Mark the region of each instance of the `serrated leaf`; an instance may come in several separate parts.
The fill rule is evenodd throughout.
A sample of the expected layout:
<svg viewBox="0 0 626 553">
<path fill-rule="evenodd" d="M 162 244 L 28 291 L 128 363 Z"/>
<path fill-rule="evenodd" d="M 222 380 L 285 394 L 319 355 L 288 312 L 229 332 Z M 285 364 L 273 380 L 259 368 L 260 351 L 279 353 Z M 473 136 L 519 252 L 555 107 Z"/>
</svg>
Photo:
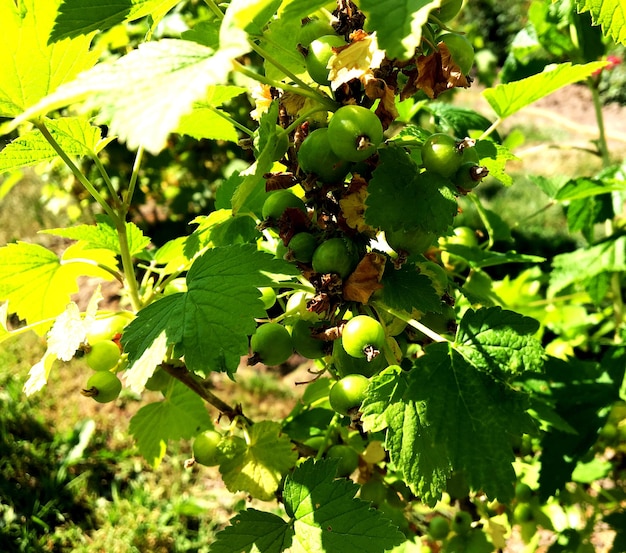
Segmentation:
<svg viewBox="0 0 626 553">
<path fill-rule="evenodd" d="M 468 309 L 459 324 L 454 344 L 454 348 L 460 353 L 477 369 L 485 372 L 498 379 L 509 380 L 527 371 L 541 371 L 545 354 L 540 343 L 534 336 L 540 328 L 539 321 L 496 306 L 477 310 Z"/>
<path fill-rule="evenodd" d="M 281 518 L 274 514 L 253 509 L 246 509 L 233 518 L 230 525 L 216 535 L 215 542 L 210 545 L 208 553 L 231 553 L 235 551 L 243 553 L 254 551 L 260 553 L 280 553 L 290 547 L 293 536 L 293 529 Z"/>
<path fill-rule="evenodd" d="M 143 43 L 135 50 L 111 63 L 103 63 L 79 75 L 77 79 L 62 86 L 55 92 L 12 121 L 6 128 L 10 129 L 25 120 L 76 102 L 84 102 L 85 109 L 98 111 L 98 121 L 109 125 L 111 133 L 118 136 L 132 149 L 142 145 L 150 152 L 156 154 L 163 148 L 170 133 L 175 131 L 182 116 L 191 110 L 194 102 L 202 99 L 210 85 L 225 83 L 232 66 L 231 60 L 248 50 L 240 45 L 232 45 L 215 51 L 195 42 L 173 39 L 164 39 L 160 41 Z"/>
<path fill-rule="evenodd" d="M 210 249 L 195 260 L 186 277 L 187 292 L 167 296 L 139 311 L 137 318 L 126 327 L 122 341 L 131 366 L 164 330 L 166 334 L 168 345 L 176 345 L 176 351 L 185 356 L 186 365 L 191 371 L 206 374 L 211 371 L 228 371 L 233 374 L 239 365 L 240 357 L 248 353 L 248 338 L 256 328 L 255 318 L 265 317 L 265 313 L 257 288 L 268 285 L 273 281 L 266 274 L 294 274 L 295 268 L 285 261 L 274 259 L 271 255 L 257 251 L 254 245 L 234 245 Z"/>
<path fill-rule="evenodd" d="M 212 427 L 211 417 L 202 399 L 183 384 L 175 381 L 168 389 L 164 400 L 143 406 L 130 420 L 129 431 L 134 437 L 141 454 L 155 469 L 159 465 L 165 453 L 168 442 L 183 439 L 190 439 L 202 431 Z"/>
<path fill-rule="evenodd" d="M 429 13 L 440 6 L 440 0 L 361 0 L 360 7 L 367 17 L 367 30 L 376 32 L 380 48 L 386 50 L 388 59 L 407 59 L 412 56 L 416 48 L 420 45 L 422 36 L 422 28 L 427 22 Z"/>
<path fill-rule="evenodd" d="M 107 216 L 98 216 L 96 225 L 79 225 L 72 227 L 42 230 L 41 232 L 75 240 L 80 240 L 84 242 L 87 247 L 92 248 L 109 250 L 121 256 L 119 237 L 115 226 Z M 132 257 L 143 251 L 150 244 L 150 239 L 144 235 L 137 225 L 131 222 L 125 222 L 128 245 Z"/>
<path fill-rule="evenodd" d="M 243 456 L 236 456 L 220 464 L 220 471 L 225 484 L 231 492 L 244 491 L 258 499 L 269 501 L 275 497 L 275 493 L 283 477 L 295 464 L 297 457 L 297 453 L 288 436 L 282 434 L 281 423 L 270 421 L 260 421 L 248 428 L 248 446 Z"/>
<path fill-rule="evenodd" d="M 432 281 L 428 276 L 419 273 L 414 265 L 408 263 L 399 269 L 395 269 L 390 266 L 384 272 L 382 281 L 383 289 L 378 293 L 383 303 L 389 307 L 410 313 L 413 309 L 423 312 L 431 311 L 440 312 L 441 308 L 441 299 L 432 285 Z"/>
<path fill-rule="evenodd" d="M 580 13 L 590 12 L 592 19 L 593 25 L 600 25 L 605 36 L 611 37 L 614 41 L 626 46 L 626 6 L 622 0 L 577 0 L 576 5 Z"/>
<path fill-rule="evenodd" d="M 23 0 L 17 5 L 13 1 L 0 2 L 0 21 L 2 21 L 2 32 L 0 36 L 0 67 L 2 67 L 2 80 L 0 84 L 0 117 L 15 117 L 53 91 L 60 85 L 73 79 L 80 72 L 90 67 L 96 62 L 98 53 L 89 51 L 91 36 L 68 40 L 51 45 L 45 43 L 52 27 L 57 12 L 58 0 Z"/>
<path fill-rule="evenodd" d="M 505 118 L 515 113 L 521 109 L 567 85 L 575 83 L 588 77 L 593 73 L 605 66 L 607 62 L 594 62 L 582 65 L 573 65 L 569 63 L 564 63 L 527 78 L 505 84 L 500 84 L 493 88 L 486 89 L 482 94 L 500 118 Z"/>
<path fill-rule="evenodd" d="M 77 243 L 67 248 L 59 258 L 56 254 L 39 245 L 19 242 L 0 248 L 0 300 L 9 300 L 11 311 L 30 323 L 51 319 L 46 329 L 52 324 L 52 319 L 63 312 L 70 300 L 70 296 L 79 290 L 76 280 L 79 276 L 91 276 L 110 280 L 114 279 L 111 274 L 98 266 L 100 264 L 112 268 L 116 268 L 116 259 L 111 252 L 103 250 L 86 250 L 83 243 Z"/>
<path fill-rule="evenodd" d="M 285 481 L 284 496 L 286 510 L 294 518 L 293 527 L 295 532 L 292 549 L 296 551 L 340 551 L 344 553 L 379 553 L 404 541 L 404 537 L 381 512 L 370 508 L 370 504 L 354 497 L 359 488 L 352 481 L 345 479 L 335 479 L 336 461 L 316 461 L 309 459 L 299 466 Z"/>
<path fill-rule="evenodd" d="M 558 255 L 553 258 L 553 269 L 550 275 L 550 281 L 548 289 L 548 296 L 552 296 L 571 285 L 584 282 L 604 272 L 621 272 L 626 270 L 625 250 L 626 246 L 626 238 L 622 236 L 614 240 L 610 240 L 590 247 Z"/>
<path fill-rule="evenodd" d="M 425 354 L 415 361 L 413 370 L 409 374 L 410 381 L 406 396 L 414 402 L 421 426 L 427 430 L 423 438 L 427 450 L 447 455 L 450 467 L 456 471 L 464 471 L 469 485 L 476 489 L 482 489 L 489 498 L 507 501 L 512 497 L 515 474 L 511 464 L 514 458 L 511 442 L 512 437 L 532 429 L 526 410 L 526 395 L 514 390 L 506 384 L 495 380 L 470 362 L 448 343 L 436 343 L 428 346 Z M 418 452 L 422 446 L 417 440 L 414 446 Z M 413 467 L 403 467 L 403 473 Z"/>
<path fill-rule="evenodd" d="M 55 42 L 67 38 L 73 38 L 95 31 L 103 31 L 125 21 L 132 21 L 148 15 L 152 17 L 152 29 L 158 23 L 167 12 L 177 4 L 179 0 L 91 0 L 87 3 L 82 0 L 62 0 L 56 20 L 48 41 Z"/>
<path fill-rule="evenodd" d="M 97 152 L 101 139 L 100 127 L 92 126 L 86 118 L 72 117 L 45 121 L 45 125 L 53 137 L 65 153 L 70 156 L 84 156 L 93 155 Z M 0 172 L 12 170 L 51 160 L 59 156 L 39 130 L 34 129 L 16 138 L 0 151 Z"/>
<path fill-rule="evenodd" d="M 380 150 L 380 161 L 368 185 L 368 194 L 366 205 L 365 219 L 370 226 L 390 230 L 406 229 L 410 230 L 417 229 L 441 235 L 445 233 L 452 223 L 458 208 L 456 200 L 447 187 L 449 181 L 437 175 L 420 173 L 419 168 L 403 149 L 394 147 Z"/>
<path fill-rule="evenodd" d="M 425 503 L 433 506 L 440 497 L 452 468 L 444 447 L 435 442 L 427 425 L 422 424 L 421 415 L 424 405 L 414 400 L 409 388 L 410 384 L 405 373 L 388 370 L 373 378 L 365 400 L 362 407 L 363 413 L 364 428 L 381 430 L 386 428 L 385 448 L 389 451 L 391 462 L 403 475 L 406 481 Z M 385 392 L 390 394 L 385 398 Z"/>
</svg>

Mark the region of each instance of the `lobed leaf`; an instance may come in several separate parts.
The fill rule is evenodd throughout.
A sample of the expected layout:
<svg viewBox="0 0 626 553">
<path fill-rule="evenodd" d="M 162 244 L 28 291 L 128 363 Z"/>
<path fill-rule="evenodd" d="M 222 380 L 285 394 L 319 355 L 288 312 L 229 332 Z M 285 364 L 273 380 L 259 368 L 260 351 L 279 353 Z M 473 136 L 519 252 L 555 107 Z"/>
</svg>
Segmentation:
<svg viewBox="0 0 626 553">
<path fill-rule="evenodd" d="M 224 483 L 231 492 L 244 491 L 256 498 L 267 501 L 273 499 L 284 475 L 294 466 L 297 459 L 297 454 L 288 436 L 282 433 L 281 423 L 270 421 L 260 421 L 248 428 L 248 446 L 243 455 L 238 455 L 220 464 L 220 470 Z"/>
<path fill-rule="evenodd" d="M 450 344 L 436 343 L 426 347 L 426 354 L 415 361 L 413 370 L 409 374 L 410 381 L 407 396 L 415 404 L 414 412 L 419 418 L 419 427 L 426 430 L 416 434 L 413 446 L 417 452 L 422 450 L 447 457 L 448 464 L 454 471 L 464 471 L 469 485 L 477 489 L 482 489 L 489 498 L 506 501 L 512 498 L 515 473 L 511 464 L 514 459 L 511 438 L 530 430 L 530 419 L 526 412 L 526 396 L 503 383 L 494 379 L 459 353 Z M 408 460 L 402 466 L 403 473 L 410 475 L 415 468 Z M 432 495 L 432 486 L 424 491 Z M 395 431 L 403 432 L 399 425 Z M 444 466 L 441 460 L 438 465 Z"/>
<path fill-rule="evenodd" d="M 195 42 L 173 39 L 165 39 L 157 42 L 141 43 L 137 49 L 111 63 L 102 63 L 78 76 L 76 80 L 66 84 L 12 121 L 7 130 L 13 128 L 23 121 L 73 103 L 84 102 L 85 109 L 98 111 L 98 121 L 109 125 L 111 133 L 117 135 L 132 149 L 142 145 L 151 153 L 158 153 L 165 145 L 168 135 L 177 129 L 181 117 L 192 109 L 194 102 L 204 99 L 209 86 L 226 82 L 233 58 L 248 50 L 240 44 L 223 46 L 217 51 Z"/>
<path fill-rule="evenodd" d="M 159 300 L 140 311 L 136 319 L 126 328 L 122 340 L 131 366 L 156 339 L 164 331 L 167 336 L 167 344 L 176 346 L 177 355 L 184 356 L 187 367 L 194 372 L 206 374 L 211 371 L 227 371 L 232 374 L 237 370 L 241 356 L 248 354 L 248 338 L 256 328 L 255 318 L 265 317 L 265 313 L 257 288 L 272 283 L 271 278 L 265 274 L 293 274 L 295 269 L 287 262 L 275 259 L 270 255 L 256 250 L 256 245 L 245 244 L 211 249 L 196 259 L 187 274 L 187 292 L 175 294 Z"/>
<path fill-rule="evenodd" d="M 142 407 L 130 420 L 129 430 L 135 439 L 141 455 L 155 468 L 159 465 L 165 454 L 168 442 L 182 439 L 190 439 L 202 431 L 212 427 L 212 421 L 202 399 L 182 383 L 174 381 L 168 390 L 163 401 L 151 403 Z"/>
<path fill-rule="evenodd" d="M 553 258 L 553 269 L 550 275 L 550 281 L 548 289 L 548 296 L 552 297 L 560 291 L 576 283 L 582 283 L 602 273 L 626 271 L 626 260 L 624 256 L 626 245 L 626 238 L 622 236 L 615 239 L 609 240 L 589 247 L 558 255 Z"/>
</svg>

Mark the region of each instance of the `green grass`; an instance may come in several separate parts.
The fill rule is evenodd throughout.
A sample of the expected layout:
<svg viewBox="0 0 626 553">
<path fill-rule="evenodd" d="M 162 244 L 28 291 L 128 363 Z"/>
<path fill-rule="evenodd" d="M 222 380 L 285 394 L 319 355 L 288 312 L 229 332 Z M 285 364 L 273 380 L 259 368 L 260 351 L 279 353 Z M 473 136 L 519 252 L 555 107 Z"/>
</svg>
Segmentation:
<svg viewBox="0 0 626 553">
<path fill-rule="evenodd" d="M 79 388 L 82 377 L 78 364 L 58 365 L 48 388 L 28 399 L 23 395 L 22 386 L 31 365 L 43 351 L 35 336 L 27 336 L 4 344 L 0 354 L 0 528 L 0 542 L 4 553 L 21 552 L 66 551 L 85 552 L 206 551 L 217 528 L 226 524 L 242 498 L 225 491 L 218 474 L 199 467 L 185 469 L 182 464 L 189 455 L 189 444 L 172 444 L 171 450 L 159 469 L 152 470 L 136 452 L 127 434 L 122 434 L 117 426 L 128 411 L 138 408 L 140 402 L 129 398 L 113 406 L 93 406 L 87 417 L 82 396 L 71 397 L 69 390 Z M 59 382 L 65 383 L 59 389 L 54 386 Z"/>
</svg>

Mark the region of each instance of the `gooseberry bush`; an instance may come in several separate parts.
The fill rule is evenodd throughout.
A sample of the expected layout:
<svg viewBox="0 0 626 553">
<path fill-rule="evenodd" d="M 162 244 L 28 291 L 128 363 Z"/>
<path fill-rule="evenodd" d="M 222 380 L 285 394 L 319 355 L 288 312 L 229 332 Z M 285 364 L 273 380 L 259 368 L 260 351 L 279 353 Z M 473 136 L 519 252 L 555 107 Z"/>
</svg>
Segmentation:
<svg viewBox="0 0 626 553">
<path fill-rule="evenodd" d="M 501 548 L 513 524 L 532 536 L 539 523 L 557 532 L 539 506 L 562 491 L 605 422 L 612 402 L 626 398 L 623 308 L 608 319 L 593 362 L 550 351 L 542 317 L 507 299 L 522 297 L 523 281 L 496 283 L 489 270 L 506 264 L 541 264 L 543 258 L 500 247 L 507 232 L 499 216 L 482 205 L 478 192 L 485 178 L 511 186 L 506 164 L 515 157 L 497 132 L 499 124 L 520 109 L 568 84 L 591 79 L 606 65 L 601 50 L 591 57 L 566 60 L 541 73 L 483 91 L 494 120 L 440 100 L 472 86 L 473 45 L 453 23 L 462 3 L 456 0 L 404 1 L 234 0 L 220 4 L 206 0 L 180 38 L 154 38 L 160 21 L 173 8 L 185 14 L 186 2 L 155 0 L 133 1 L 126 6 L 105 2 L 24 0 L 2 3 L 3 39 L 0 115 L 13 139 L 0 153 L 0 170 L 6 172 L 60 158 L 100 211 L 94 223 L 45 231 L 71 243 L 60 253 L 20 240 L 0 248 L 0 296 L 4 322 L 12 313 L 25 323 L 14 330 L 3 324 L 1 340 L 32 330 L 46 339 L 47 351 L 30 372 L 24 393 L 39 394 L 59 361 L 85 358 L 85 395 L 99 402 L 113 401 L 124 387 L 139 395 L 146 389 L 161 392 L 162 400 L 145 404 L 130 421 L 130 431 L 147 462 L 157 468 L 172 441 L 189 441 L 188 470 L 217 465 L 228 491 L 246 493 L 268 507 L 242 509 L 209 547 L 213 553 L 304 551 L 492 551 Z M 234 170 L 217 190 L 214 209 L 194 219 L 191 231 L 157 247 L 127 216 L 139 190 L 146 154 L 159 155 L 172 134 L 239 144 L 250 155 L 247 167 Z M 572 201 L 571 224 L 591 239 L 586 253 L 560 260 L 550 293 L 581 285 L 598 306 L 608 298 L 618 306 L 624 269 L 623 233 L 618 229 L 594 243 L 590 233 L 611 196 L 617 217 L 624 192 L 623 168 L 611 168 L 608 158 L 605 175 L 579 183 L 540 182 L 558 201 Z M 311 361 L 310 378 L 290 414 L 282 420 L 255 420 L 244 405 L 229 405 L 210 385 L 216 374 L 236 381 L 240 363 L 282 365 L 295 353 Z M 98 308 L 104 296 L 97 288 L 83 312 L 72 299 L 80 275 L 121 282 L 125 309 L 113 313 Z M 145 39 L 119 57 L 103 55 L 107 31 L 136 20 L 148 20 Z M 580 2 L 578 12 L 589 11 L 608 37 L 624 43 L 625 27 L 606 13 L 617 8 L 615 2 Z M 109 178 L 107 149 L 116 140 L 136 154 L 128 183 Z M 480 234 L 458 223 L 461 200 L 475 207 L 485 228 Z M 522 473 L 523 460 L 533 456 L 532 443 L 544 443 L 539 477 Z M 233 100 L 249 95 L 253 103 L 245 121 L 230 109 Z M 99 177 L 93 180 L 78 160 L 89 160 Z M 578 410 L 587 392 L 601 399 Z"/>
</svg>

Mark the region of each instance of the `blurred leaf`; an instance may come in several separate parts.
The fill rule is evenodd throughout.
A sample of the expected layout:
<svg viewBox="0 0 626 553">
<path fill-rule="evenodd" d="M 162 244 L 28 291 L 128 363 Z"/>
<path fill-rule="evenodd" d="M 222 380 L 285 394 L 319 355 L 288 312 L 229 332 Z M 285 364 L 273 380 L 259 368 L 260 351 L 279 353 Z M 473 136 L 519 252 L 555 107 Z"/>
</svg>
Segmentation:
<svg viewBox="0 0 626 553">
<path fill-rule="evenodd" d="M 614 40 L 626 46 L 626 5 L 621 0 L 577 0 L 576 3 L 579 11 L 582 13 L 589 11 L 594 25 L 601 25 L 604 35 L 610 37 Z"/>
<path fill-rule="evenodd" d="M 97 110 L 99 121 L 109 125 L 111 133 L 118 136 L 132 149 L 142 145 L 150 152 L 156 154 L 165 146 L 168 135 L 176 130 L 181 117 L 192 109 L 193 103 L 205 97 L 208 86 L 225 83 L 232 66 L 231 60 L 246 51 L 247 47 L 235 43 L 228 47 L 222 46 L 217 52 L 195 42 L 173 39 L 164 39 L 160 41 L 143 43 L 135 50 L 113 62 L 103 63 L 83 73 L 75 80 L 62 86 L 53 93 L 12 121 L 6 128 L 11 129 L 23 121 L 73 103 L 84 102 L 86 110 Z"/>
</svg>

